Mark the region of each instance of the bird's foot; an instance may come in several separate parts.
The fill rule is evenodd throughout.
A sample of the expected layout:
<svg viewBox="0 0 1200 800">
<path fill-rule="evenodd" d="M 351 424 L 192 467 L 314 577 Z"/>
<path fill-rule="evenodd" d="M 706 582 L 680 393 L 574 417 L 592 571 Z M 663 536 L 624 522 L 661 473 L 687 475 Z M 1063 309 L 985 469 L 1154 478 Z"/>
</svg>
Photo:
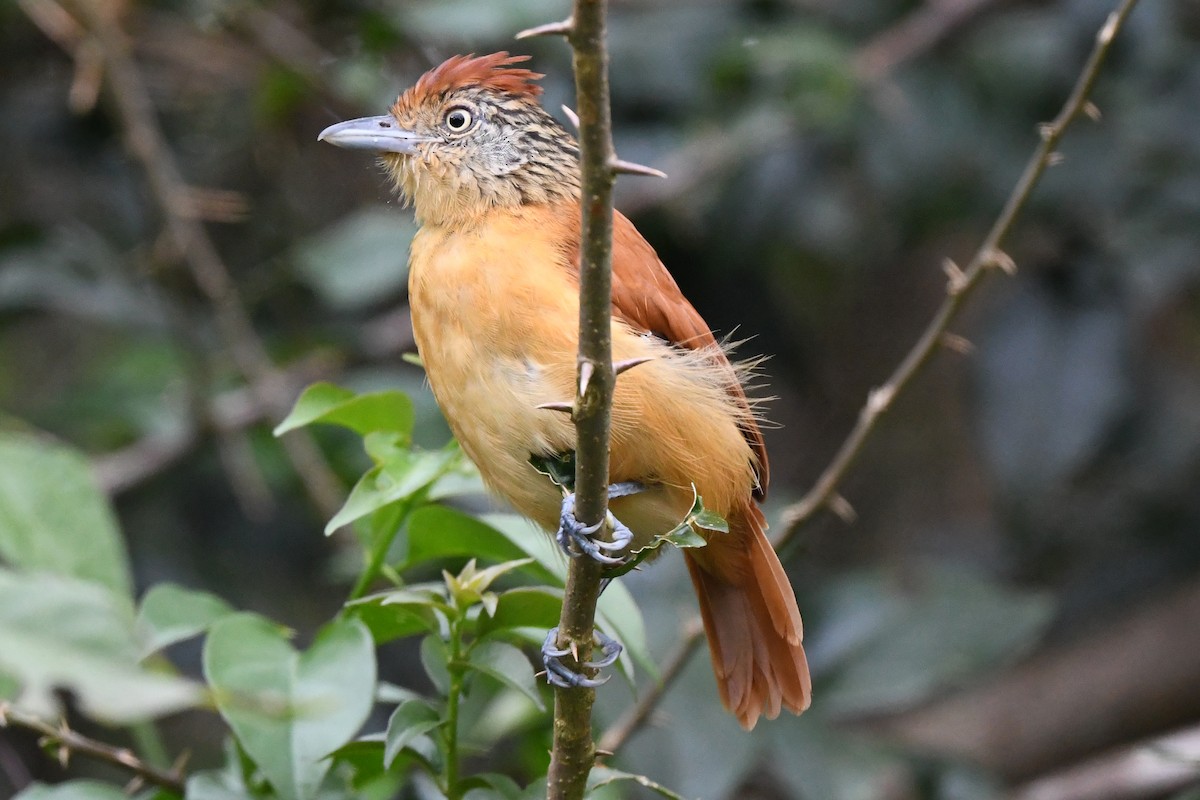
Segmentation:
<svg viewBox="0 0 1200 800">
<path fill-rule="evenodd" d="M 564 497 L 560 515 L 560 526 L 556 534 L 556 540 L 563 551 L 571 558 L 586 556 L 605 565 L 617 565 L 622 563 L 623 557 L 608 555 L 628 546 L 633 537 L 631 530 L 609 512 L 606 519 L 612 526 L 612 542 L 595 537 L 604 527 L 605 520 L 590 526 L 584 525 L 575 517 L 575 494 L 571 492 Z M 644 491 L 645 485 L 631 481 L 612 484 L 607 488 L 610 500 Z"/>
<path fill-rule="evenodd" d="M 558 626 L 548 632 L 542 647 L 542 654 L 547 680 L 552 685 L 567 688 L 595 688 L 607 682 L 608 678 L 591 678 L 566 666 L 561 660 L 568 655 L 574 655 L 570 649 L 561 649 L 557 647 Z M 613 665 L 623 650 L 622 644 L 597 630 L 594 632 L 596 643 L 600 650 L 600 659 L 578 664 L 583 669 L 600 669 Z"/>
</svg>

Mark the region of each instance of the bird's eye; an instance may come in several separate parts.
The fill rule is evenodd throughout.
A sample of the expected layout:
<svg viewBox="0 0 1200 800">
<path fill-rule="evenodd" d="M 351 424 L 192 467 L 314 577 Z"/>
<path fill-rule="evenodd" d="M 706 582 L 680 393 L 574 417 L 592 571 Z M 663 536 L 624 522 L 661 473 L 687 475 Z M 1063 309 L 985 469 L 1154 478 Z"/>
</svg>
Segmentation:
<svg viewBox="0 0 1200 800">
<path fill-rule="evenodd" d="M 467 109 L 459 107 L 451 109 L 445 116 L 445 122 L 446 126 L 451 132 L 460 133 L 468 129 L 472 122 L 472 117 L 470 113 Z"/>
</svg>

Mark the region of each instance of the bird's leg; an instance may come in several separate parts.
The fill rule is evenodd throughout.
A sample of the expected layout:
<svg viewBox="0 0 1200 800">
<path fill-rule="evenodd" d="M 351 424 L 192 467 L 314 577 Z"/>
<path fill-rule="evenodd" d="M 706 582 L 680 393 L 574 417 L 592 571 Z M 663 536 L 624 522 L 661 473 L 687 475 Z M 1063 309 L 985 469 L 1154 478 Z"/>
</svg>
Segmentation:
<svg viewBox="0 0 1200 800">
<path fill-rule="evenodd" d="M 564 496 L 560 516 L 560 526 L 556 534 L 556 540 L 563 551 L 572 559 L 585 555 L 596 561 L 610 566 L 621 564 L 624 558 L 606 554 L 624 549 L 632 540 L 634 534 L 609 511 L 606 519 L 590 526 L 583 525 L 575 516 L 575 495 L 573 491 Z M 644 491 L 646 487 L 640 483 L 631 481 L 612 484 L 608 487 L 608 495 L 610 500 Z M 606 520 L 612 526 L 612 542 L 605 541 L 594 536 L 603 529 Z"/>
<path fill-rule="evenodd" d="M 608 678 L 590 678 L 571 669 L 562 662 L 562 658 L 572 654 L 571 649 L 561 649 L 557 647 L 558 626 L 548 632 L 542 647 L 543 662 L 546 668 L 546 678 L 550 684 L 565 688 L 595 688 L 607 682 Z M 613 665 L 623 650 L 622 644 L 597 630 L 594 633 L 596 643 L 600 649 L 600 659 L 578 664 L 583 669 L 600 669 Z"/>
</svg>

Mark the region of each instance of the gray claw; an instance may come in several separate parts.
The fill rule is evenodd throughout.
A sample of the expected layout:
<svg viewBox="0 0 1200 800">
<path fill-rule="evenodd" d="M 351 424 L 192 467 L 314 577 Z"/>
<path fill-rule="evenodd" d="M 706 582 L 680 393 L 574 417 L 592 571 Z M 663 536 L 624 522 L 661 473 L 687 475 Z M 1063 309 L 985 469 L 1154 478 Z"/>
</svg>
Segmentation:
<svg viewBox="0 0 1200 800">
<path fill-rule="evenodd" d="M 609 513 L 607 519 L 611 524 L 613 541 L 609 542 L 592 538 L 602 527 L 602 522 L 589 526 L 581 524 L 575 516 L 575 496 L 573 492 L 564 497 L 560 517 L 560 526 L 556 534 L 556 540 L 563 551 L 572 559 L 585 555 L 605 565 L 617 565 L 623 562 L 623 558 L 606 555 L 606 552 L 614 552 L 626 548 L 633 537 L 631 530 Z M 623 483 L 610 486 L 610 496 L 624 496 L 643 490 L 642 485 Z M 611 494 L 615 487 L 618 494 Z"/>
<path fill-rule="evenodd" d="M 564 688 L 595 688 L 607 682 L 608 678 L 590 678 L 571 669 L 562 663 L 561 659 L 571 654 L 571 650 L 556 648 L 558 628 L 554 627 L 548 632 L 542 647 L 543 662 L 546 668 L 546 678 L 550 684 Z M 601 651 L 601 659 L 589 662 L 584 662 L 580 666 L 587 669 L 600 669 L 613 665 L 624 648 L 620 643 L 596 630 L 595 637 Z"/>
</svg>

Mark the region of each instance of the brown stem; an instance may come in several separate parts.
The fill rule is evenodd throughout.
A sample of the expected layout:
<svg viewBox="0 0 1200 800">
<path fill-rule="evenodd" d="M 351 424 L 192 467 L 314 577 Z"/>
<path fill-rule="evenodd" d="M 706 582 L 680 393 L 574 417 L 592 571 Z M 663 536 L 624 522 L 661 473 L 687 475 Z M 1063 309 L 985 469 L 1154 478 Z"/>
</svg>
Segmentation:
<svg viewBox="0 0 1200 800">
<path fill-rule="evenodd" d="M 34 716 L 26 714 L 13 708 L 6 703 L 0 701 L 0 728 L 12 726 L 28 729 L 41 735 L 39 743 L 43 748 L 52 747 L 56 749 L 59 760 L 65 767 L 70 755 L 76 753 L 126 769 L 142 780 L 182 796 L 185 786 L 181 770 L 178 766 L 167 772 L 141 760 L 130 749 L 117 747 L 90 738 L 70 729 L 63 720 L 56 727 Z"/>
<path fill-rule="evenodd" d="M 785 545 L 805 522 L 835 498 L 837 487 L 856 459 L 879 420 L 898 394 L 903 391 L 944 341 L 950 324 L 954 321 L 964 302 L 992 266 L 1010 272 L 1015 268 L 1008 256 L 999 248 L 1026 204 L 1067 128 L 1087 107 L 1087 100 L 1114 37 L 1138 0 L 1122 0 L 1117 9 L 1111 13 L 1096 37 L 1096 44 L 1069 97 L 1055 119 L 1038 127 L 1041 140 L 991 229 L 965 269 L 947 263 L 948 280 L 946 297 L 924 332 L 885 383 L 871 391 L 854 428 L 811 490 L 783 513 L 783 533 L 776 542 L 777 548 Z"/>
<path fill-rule="evenodd" d="M 573 50 L 581 149 L 582 191 L 578 389 L 576 405 L 576 515 L 583 524 L 596 524 L 606 517 L 612 391 L 615 383 L 611 352 L 611 323 L 612 187 L 615 179 L 605 42 L 606 0 L 576 0 L 568 37 Z M 549 800 L 577 800 L 582 797 L 595 756 L 591 715 L 595 692 L 589 688 L 556 688 L 552 756 L 548 776 Z M 568 572 L 559 627 L 559 646 L 579 653 L 579 661 L 587 661 L 591 653 L 595 613 L 604 566 L 588 557 L 572 559 Z"/>
</svg>

